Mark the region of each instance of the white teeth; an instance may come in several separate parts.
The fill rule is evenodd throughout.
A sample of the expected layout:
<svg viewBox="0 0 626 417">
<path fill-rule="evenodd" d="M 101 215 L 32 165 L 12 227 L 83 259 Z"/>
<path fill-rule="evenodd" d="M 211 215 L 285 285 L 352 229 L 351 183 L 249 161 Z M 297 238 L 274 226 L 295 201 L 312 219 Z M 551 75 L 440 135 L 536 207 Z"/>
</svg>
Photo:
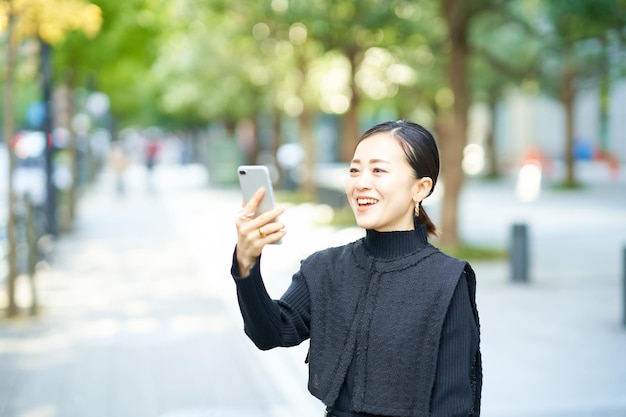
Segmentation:
<svg viewBox="0 0 626 417">
<path fill-rule="evenodd" d="M 359 205 L 361 205 L 375 204 L 379 201 L 378 200 L 371 198 L 360 198 L 356 200 Z"/>
</svg>

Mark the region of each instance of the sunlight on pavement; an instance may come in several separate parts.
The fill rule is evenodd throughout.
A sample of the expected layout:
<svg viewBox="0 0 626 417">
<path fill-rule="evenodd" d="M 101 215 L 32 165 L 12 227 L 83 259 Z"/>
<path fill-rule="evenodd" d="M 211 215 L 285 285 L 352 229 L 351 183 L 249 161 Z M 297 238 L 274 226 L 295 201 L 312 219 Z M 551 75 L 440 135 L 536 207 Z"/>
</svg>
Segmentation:
<svg viewBox="0 0 626 417">
<path fill-rule="evenodd" d="M 217 407 L 215 408 L 189 408 L 170 411 L 157 417 L 269 417 L 267 414 L 257 409 L 227 408 Z"/>
<path fill-rule="evenodd" d="M 30 410 L 26 411 L 15 417 L 54 417 L 58 416 L 58 408 L 54 405 L 47 405 L 43 406 L 40 406 Z"/>
</svg>

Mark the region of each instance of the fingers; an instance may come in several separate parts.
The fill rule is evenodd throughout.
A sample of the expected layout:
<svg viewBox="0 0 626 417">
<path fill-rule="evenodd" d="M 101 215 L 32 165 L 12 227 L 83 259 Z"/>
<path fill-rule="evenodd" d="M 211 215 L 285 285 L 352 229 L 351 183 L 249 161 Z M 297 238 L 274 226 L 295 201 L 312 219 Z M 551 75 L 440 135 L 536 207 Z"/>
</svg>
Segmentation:
<svg viewBox="0 0 626 417">
<path fill-rule="evenodd" d="M 278 221 L 278 217 L 284 213 L 284 209 L 280 208 L 275 208 L 265 213 L 259 215 L 255 217 L 254 213 L 248 211 L 248 208 L 245 208 L 240 211 L 236 221 L 236 225 L 239 230 L 245 232 L 251 229 L 257 229 L 267 224 L 273 223 Z"/>
<path fill-rule="evenodd" d="M 275 243 L 284 237 L 286 233 L 284 229 L 284 224 L 277 222 L 272 222 L 258 228 L 257 232 L 259 239 L 259 241 L 262 245 Z"/>
<path fill-rule="evenodd" d="M 275 208 L 267 212 L 254 217 L 253 213 L 263 197 L 264 193 L 264 189 L 259 189 L 240 212 L 235 222 L 237 229 L 238 236 L 237 243 L 237 254 L 238 262 L 242 265 L 246 265 L 253 264 L 255 259 L 260 255 L 265 245 L 276 243 L 284 237 L 286 233 L 284 229 L 285 225 L 277 219 L 284 212 L 283 208 Z"/>
<path fill-rule="evenodd" d="M 276 243 L 285 236 L 286 232 L 282 223 L 278 222 L 273 222 L 262 225 L 258 228 L 253 224 L 253 221 L 249 221 L 246 225 L 238 230 L 238 239 L 236 252 L 236 256 L 241 276 L 247 276 L 250 270 L 262 252 L 265 245 Z"/>
<path fill-rule="evenodd" d="M 260 226 L 277 221 L 279 216 L 284 213 L 284 209 L 280 208 L 275 208 L 259 215 L 254 219 L 254 223 Z"/>
<path fill-rule="evenodd" d="M 239 219 L 245 222 L 251 219 L 259 219 L 262 223 L 266 223 L 274 219 L 283 212 L 280 208 L 275 208 L 261 215 L 257 216 L 258 208 L 264 196 L 266 191 L 264 187 L 260 187 L 252 196 L 247 204 L 243 205 L 239 213 Z"/>
<path fill-rule="evenodd" d="M 277 210 L 274 216 L 266 218 L 264 214 L 255 219 L 247 222 L 239 227 L 239 233 L 242 238 L 240 241 L 244 240 L 245 241 L 240 243 L 246 243 L 257 248 L 261 249 L 265 244 L 274 243 L 282 238 L 286 232 L 284 229 L 285 226 L 282 222 L 276 221 L 276 216 L 282 213 L 282 210 Z M 268 216 L 272 213 L 268 212 Z"/>
<path fill-rule="evenodd" d="M 261 187 L 256 191 L 248 202 L 244 207 L 243 209 L 245 213 L 251 214 L 253 216 L 257 209 L 265 194 L 265 188 Z"/>
</svg>

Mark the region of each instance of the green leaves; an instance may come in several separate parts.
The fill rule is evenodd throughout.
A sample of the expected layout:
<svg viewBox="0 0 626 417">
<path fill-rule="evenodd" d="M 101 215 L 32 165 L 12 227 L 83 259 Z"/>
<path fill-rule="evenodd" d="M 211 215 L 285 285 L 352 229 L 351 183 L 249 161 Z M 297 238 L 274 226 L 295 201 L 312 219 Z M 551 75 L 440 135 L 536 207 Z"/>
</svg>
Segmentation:
<svg viewBox="0 0 626 417">
<path fill-rule="evenodd" d="M 538 62 L 543 50 L 546 73 L 565 62 L 564 45 L 579 44 L 573 57 L 580 63 L 593 63 L 594 39 L 624 37 L 625 0 L 516 1 L 474 0 L 465 2 L 410 0 L 270 0 L 235 2 L 220 0 L 92 0 L 28 0 L 42 8 L 57 7 L 43 16 L 56 17 L 53 22 L 66 29 L 55 45 L 54 57 L 57 80 L 73 87 L 89 87 L 106 92 L 111 98 L 112 111 L 126 124 L 179 120 L 181 124 L 203 124 L 221 118 L 249 118 L 261 109 L 285 111 L 295 99 L 315 112 L 344 114 L 347 102 L 356 95 L 361 106 L 374 108 L 384 103 L 405 114 L 419 107 L 437 107 L 437 98 L 449 86 L 444 73 L 451 53 L 444 13 L 456 14 L 459 24 L 470 21 L 468 43 L 471 53 L 470 76 L 474 97 L 483 98 L 484 92 L 519 84 L 539 73 Z M 90 18 L 81 18 L 82 25 L 62 23 L 62 16 L 75 22 L 80 13 L 66 11 L 81 4 L 83 10 L 99 11 Z M 94 28 L 98 15 L 102 18 L 97 32 Z"/>
</svg>

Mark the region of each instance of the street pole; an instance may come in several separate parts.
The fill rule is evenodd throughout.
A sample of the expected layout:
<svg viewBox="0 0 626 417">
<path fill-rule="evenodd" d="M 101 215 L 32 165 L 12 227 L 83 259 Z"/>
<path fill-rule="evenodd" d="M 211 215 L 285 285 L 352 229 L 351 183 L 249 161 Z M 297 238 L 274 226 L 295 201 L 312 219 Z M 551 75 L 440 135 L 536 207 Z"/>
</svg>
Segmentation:
<svg viewBox="0 0 626 417">
<path fill-rule="evenodd" d="M 57 232 L 56 209 L 56 191 L 53 180 L 53 169 L 54 147 L 52 136 L 52 67 L 51 58 L 52 48 L 48 43 L 41 39 L 40 40 L 41 73 L 42 79 L 42 93 L 45 112 L 43 124 L 43 130 L 47 143 L 45 155 L 46 199 L 46 232 L 51 235 L 56 236 Z"/>
<path fill-rule="evenodd" d="M 623 249 L 622 270 L 622 304 L 623 312 L 622 323 L 625 327 L 626 325 L 626 245 Z"/>
<path fill-rule="evenodd" d="M 6 52 L 4 74 L 3 108 L 2 121 L 3 139 L 9 152 L 9 166 L 7 190 L 8 194 L 8 217 L 6 226 L 8 243 L 8 260 L 7 293 L 8 300 L 7 317 L 14 317 L 19 313 L 15 295 L 16 291 L 16 280 L 18 275 L 17 264 L 16 219 L 16 201 L 13 181 L 16 164 L 12 140 L 15 133 L 14 102 L 16 48 L 14 39 L 15 35 L 15 16 L 12 3 L 8 1 L 5 44 Z"/>
<path fill-rule="evenodd" d="M 515 282 L 527 283 L 529 280 L 529 260 L 528 227 L 526 224 L 521 223 L 517 224 L 514 224 L 512 230 L 512 241 L 510 253 L 510 258 L 512 273 L 512 280 Z"/>
</svg>

